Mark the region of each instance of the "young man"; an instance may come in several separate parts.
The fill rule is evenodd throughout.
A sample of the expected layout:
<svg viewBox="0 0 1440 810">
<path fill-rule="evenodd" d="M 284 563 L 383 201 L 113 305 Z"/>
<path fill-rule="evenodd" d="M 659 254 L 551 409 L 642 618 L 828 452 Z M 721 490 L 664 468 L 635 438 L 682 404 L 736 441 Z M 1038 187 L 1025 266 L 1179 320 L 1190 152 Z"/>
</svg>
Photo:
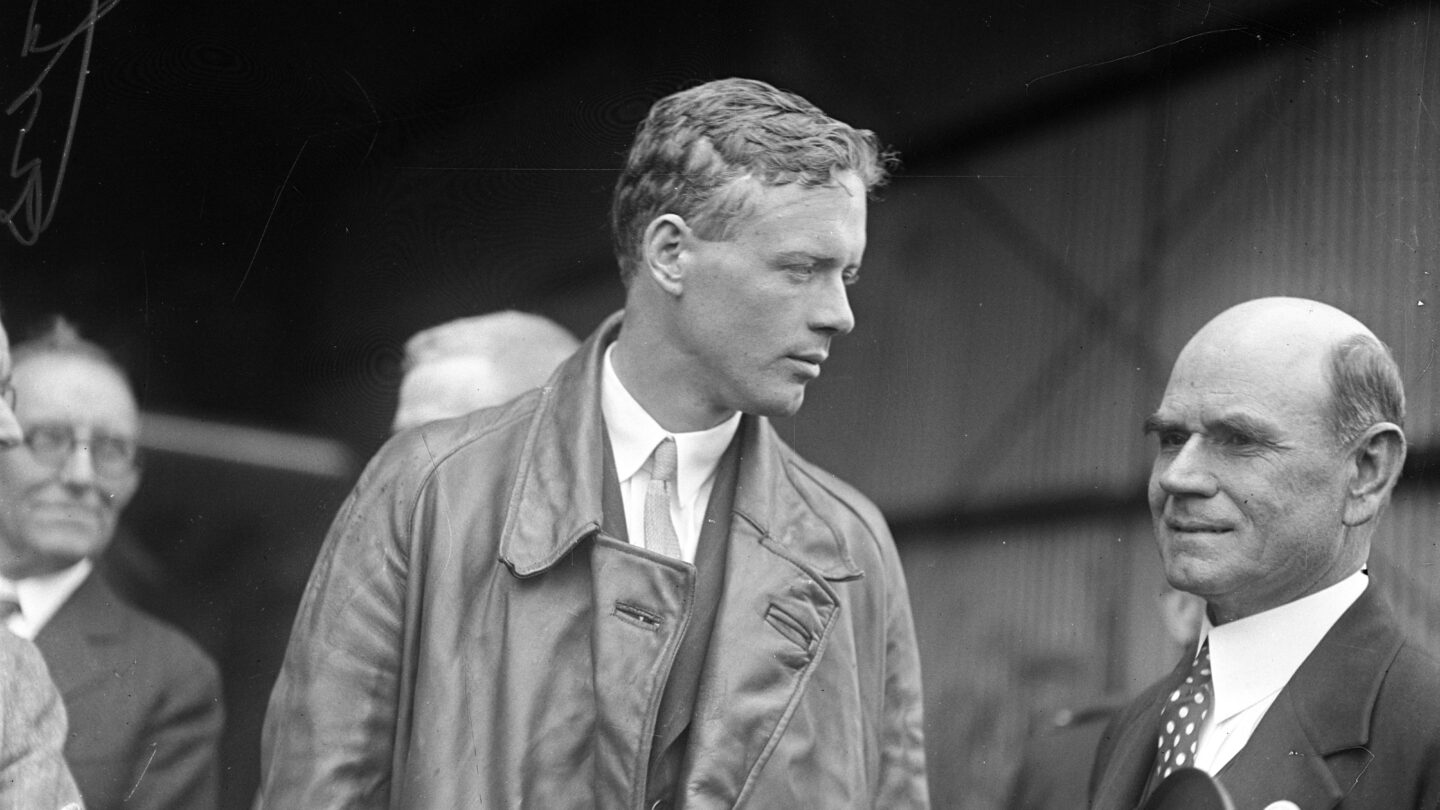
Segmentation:
<svg viewBox="0 0 1440 810">
<path fill-rule="evenodd" d="M 903 574 L 879 511 L 854 490 L 805 462 L 781 442 L 764 417 L 794 414 L 837 337 L 854 326 L 846 295 L 864 256 L 867 192 L 884 180 L 888 161 L 872 135 L 831 119 L 805 100 L 756 81 L 731 78 L 662 98 L 641 126 L 616 190 L 612 216 L 627 301 L 542 388 L 500 407 L 402 434 L 374 459 L 334 524 L 314 571 L 267 714 L 261 807 L 381 808 L 922 807 L 927 805 L 918 661 Z"/>
</svg>

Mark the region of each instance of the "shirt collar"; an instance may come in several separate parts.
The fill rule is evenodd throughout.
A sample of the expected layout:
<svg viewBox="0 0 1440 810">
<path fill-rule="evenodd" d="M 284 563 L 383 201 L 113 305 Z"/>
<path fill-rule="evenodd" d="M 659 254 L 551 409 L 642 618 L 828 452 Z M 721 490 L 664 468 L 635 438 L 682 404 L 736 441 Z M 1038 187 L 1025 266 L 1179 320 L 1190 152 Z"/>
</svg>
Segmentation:
<svg viewBox="0 0 1440 810">
<path fill-rule="evenodd" d="M 682 503 L 692 501 L 704 483 L 713 473 L 740 424 L 741 414 L 737 412 L 720 424 L 706 430 L 678 433 L 667 432 L 627 390 L 614 370 L 612 359 L 613 343 L 604 352 L 601 385 L 601 406 L 615 462 L 618 481 L 623 485 L 644 466 L 659 443 L 668 436 L 676 438 L 677 468 L 676 493 Z"/>
<path fill-rule="evenodd" d="M 1323 590 L 1278 607 L 1216 627 L 1212 626 L 1207 615 L 1202 625 L 1201 644 L 1208 638 L 1215 701 L 1215 720 L 1220 723 L 1282 689 L 1339 618 L 1360 596 L 1369 584 L 1365 571 L 1358 571 L 1349 577 Z"/>
<path fill-rule="evenodd" d="M 71 566 L 54 573 L 28 578 L 14 582 L 17 599 L 20 605 L 24 625 L 29 632 L 28 637 L 33 639 L 93 570 L 92 560 L 85 558 Z"/>
</svg>

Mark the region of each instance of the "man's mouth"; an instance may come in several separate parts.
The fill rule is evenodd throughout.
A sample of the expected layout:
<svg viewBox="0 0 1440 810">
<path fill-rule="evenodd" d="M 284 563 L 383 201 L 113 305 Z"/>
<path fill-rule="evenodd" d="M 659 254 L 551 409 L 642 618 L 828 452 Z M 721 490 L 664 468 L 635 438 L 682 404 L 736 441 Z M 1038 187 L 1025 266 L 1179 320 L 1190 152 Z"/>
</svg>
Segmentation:
<svg viewBox="0 0 1440 810">
<path fill-rule="evenodd" d="M 1192 520 L 1166 519 L 1165 524 L 1171 531 L 1191 533 L 1220 533 L 1230 531 L 1230 527 L 1226 524 Z"/>
</svg>

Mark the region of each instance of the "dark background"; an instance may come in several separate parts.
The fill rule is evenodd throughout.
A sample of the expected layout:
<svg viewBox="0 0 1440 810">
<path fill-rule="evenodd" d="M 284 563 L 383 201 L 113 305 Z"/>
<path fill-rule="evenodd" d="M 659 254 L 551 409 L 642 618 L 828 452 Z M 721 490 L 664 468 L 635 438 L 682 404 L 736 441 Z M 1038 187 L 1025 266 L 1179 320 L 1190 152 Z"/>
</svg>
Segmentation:
<svg viewBox="0 0 1440 810">
<path fill-rule="evenodd" d="M 1428 2 L 1124 1 L 601 3 L 559 0 L 504 4 L 434 0 L 379 4 L 284 0 L 110 3 L 89 27 L 90 3 L 36 1 L 0 11 L 0 100 L 0 155 L 19 156 L 0 189 L 15 231 L 0 231 L 0 300 L 13 341 L 52 312 L 63 312 L 127 363 L 148 416 L 146 480 L 108 563 L 136 599 L 189 632 L 221 661 L 227 685 L 226 807 L 246 807 L 254 784 L 259 724 L 292 613 L 327 522 L 392 419 L 403 341 L 418 329 L 458 316 L 514 307 L 544 313 L 583 336 L 623 301 L 606 229 L 610 187 L 636 124 L 655 98 L 707 79 L 743 74 L 792 89 L 899 150 L 905 166 L 871 213 L 871 248 L 854 303 L 860 323 L 783 433 L 805 453 L 870 492 L 890 516 L 913 580 L 927 681 L 936 806 L 995 807 L 1029 714 L 1084 694 L 1130 690 L 1153 666 L 1133 599 L 1115 587 L 1148 573 L 1140 498 L 1146 455 L 1135 431 L 1183 337 L 1226 302 L 1266 292 L 1314 294 L 1352 309 L 1397 346 L 1433 347 L 1436 332 L 1423 309 L 1434 254 L 1437 33 Z M 978 599 L 959 611 L 941 599 L 978 561 L 1025 604 Z M 32 22 L 42 43 L 77 29 L 66 50 L 22 54 Z M 44 229 L 25 221 L 26 178 L 39 179 Z M 1428 355 L 1417 348 L 1401 361 L 1429 391 Z M 1372 263 L 1387 244 L 1414 264 Z M 1429 408 L 1411 440 L 1429 448 Z M 1373 154 L 1391 160 L 1384 171 L 1357 171 Z M 1022 539 L 1038 549 L 1029 563 L 1013 558 Z M 1316 222 L 1288 212 L 1314 205 Z"/>
</svg>

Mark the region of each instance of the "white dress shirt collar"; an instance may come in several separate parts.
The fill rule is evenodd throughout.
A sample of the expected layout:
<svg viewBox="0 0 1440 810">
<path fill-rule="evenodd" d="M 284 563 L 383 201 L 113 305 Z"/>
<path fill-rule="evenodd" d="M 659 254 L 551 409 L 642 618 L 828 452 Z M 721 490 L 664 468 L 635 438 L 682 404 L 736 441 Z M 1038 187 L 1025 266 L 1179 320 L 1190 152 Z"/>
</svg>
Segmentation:
<svg viewBox="0 0 1440 810">
<path fill-rule="evenodd" d="M 1213 721 L 1219 723 L 1276 694 L 1281 690 L 1342 615 L 1361 595 L 1369 583 L 1365 571 L 1358 571 L 1349 577 L 1321 591 L 1264 612 L 1215 627 L 1211 626 L 1207 615 L 1202 626 L 1201 642 L 1208 638 L 1215 699 Z"/>
<path fill-rule="evenodd" d="M 10 617 L 9 624 L 11 631 L 24 638 L 33 640 L 45 625 L 83 582 L 93 569 L 93 563 L 87 557 L 62 571 L 12 582 L 22 613 Z"/>
<path fill-rule="evenodd" d="M 628 391 L 615 372 L 612 360 L 613 342 L 604 353 L 601 387 L 601 405 L 626 515 L 626 529 L 632 544 L 643 545 L 643 501 L 649 480 L 648 461 L 657 445 L 668 436 L 675 438 L 677 454 L 677 478 L 671 509 L 683 560 L 694 562 L 700 531 L 720 460 L 738 428 L 741 416 L 738 412 L 720 424 L 707 430 L 678 433 L 668 433 Z"/>
<path fill-rule="evenodd" d="M 612 360 L 613 343 L 605 351 L 601 391 L 602 409 L 611 441 L 618 478 L 622 483 L 630 479 L 648 460 L 657 445 L 668 436 L 675 437 L 678 462 L 676 488 L 679 499 L 683 502 L 693 501 L 701 486 L 714 472 L 722 455 L 736 432 L 741 416 L 738 412 L 717 426 L 701 431 L 670 433 L 661 426 L 628 391 L 615 373 Z"/>
</svg>

